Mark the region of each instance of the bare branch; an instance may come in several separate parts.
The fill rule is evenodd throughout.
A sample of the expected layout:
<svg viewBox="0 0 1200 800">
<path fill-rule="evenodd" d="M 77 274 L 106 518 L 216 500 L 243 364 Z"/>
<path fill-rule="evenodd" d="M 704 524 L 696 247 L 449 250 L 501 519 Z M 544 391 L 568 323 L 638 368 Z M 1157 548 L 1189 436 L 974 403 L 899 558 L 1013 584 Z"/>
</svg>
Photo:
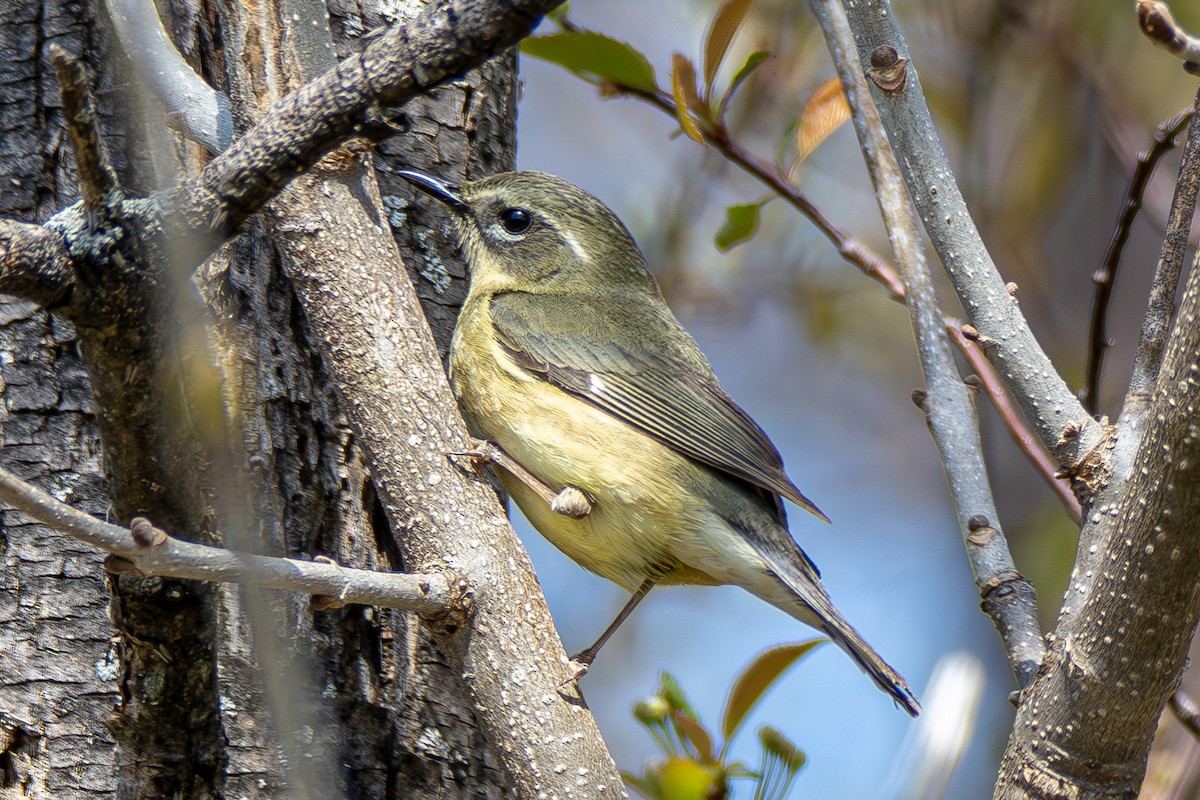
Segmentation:
<svg viewBox="0 0 1200 800">
<path fill-rule="evenodd" d="M 149 88 L 165 110 L 168 124 L 173 126 L 214 155 L 229 147 L 233 133 L 232 115 L 228 99 L 207 84 L 182 57 L 164 29 L 153 0 L 107 0 L 106 5 L 117 36 L 141 84 Z"/>
<path fill-rule="evenodd" d="M 1148 404 L 1159 373 L 1160 363 L 1174 309 L 1175 301 L 1200 184 L 1200 115 L 1193 114 L 1188 130 L 1166 231 L 1151 287 L 1147 310 L 1144 316 L 1130 383 L 1122 414 L 1126 417 L 1141 413 Z M 1195 102 L 1200 104 L 1200 91 Z"/>
<path fill-rule="evenodd" d="M 562 0 L 516 0 L 510 3 L 478 3 L 456 0 L 428 5 L 426 13 L 404 25 L 398 25 L 357 53 L 273 105 L 263 120 L 205 168 L 200 175 L 185 182 L 175 197 L 176 208 L 191 230 L 225 237 L 290 181 L 352 135 L 376 141 L 395 134 L 387 119 L 387 108 L 456 77 L 527 35 L 542 15 L 557 6 Z"/>
<path fill-rule="evenodd" d="M 121 190 L 116 172 L 109 161 L 106 149 L 100 135 L 95 102 L 86 72 L 81 61 L 54 42 L 47 49 L 59 83 L 62 97 L 65 122 L 70 135 L 77 164 L 81 193 L 85 209 L 91 214 L 113 207 L 121 200 Z"/>
<path fill-rule="evenodd" d="M 906 154 L 901 166 L 910 194 L 931 240 L 972 323 L 990 345 L 986 351 L 1044 446 L 1068 469 L 1078 468 L 1103 438 L 1103 430 L 1085 411 L 1037 343 L 983 243 L 967 209 L 929 113 L 915 70 L 910 67 L 906 44 L 887 0 L 843 3 L 858 46 L 858 56 L 870 80 L 870 87 L 893 148 Z M 1077 435 L 1062 435 L 1070 424 Z"/>
<path fill-rule="evenodd" d="M 1188 108 L 1157 125 L 1152 145 L 1138 154 L 1136 166 L 1127 186 L 1117 223 L 1101 266 L 1091 277 L 1096 288 L 1091 317 L 1085 386 L 1081 398 L 1083 404 L 1091 413 L 1096 413 L 1099 401 L 1099 386 L 1104 354 L 1109 345 L 1106 324 L 1107 311 L 1122 254 L 1129 237 L 1134 219 L 1142 207 L 1145 190 L 1159 160 L 1174 147 L 1176 139 L 1193 116 L 1193 109 Z"/>
<path fill-rule="evenodd" d="M 1029 428 L 1020 412 L 1012 402 L 997 375 L 994 368 L 978 346 L 963 334 L 961 322 L 947 318 L 946 323 L 947 332 L 967 359 L 979 380 L 982 389 L 989 398 L 1014 441 L 1062 503 L 1074 521 L 1079 522 L 1082 514 L 1080 503 L 1068 484 L 1057 474 L 1058 469 L 1048 453 Z"/>
<path fill-rule="evenodd" d="M 960 378 L 947 335 L 943 316 L 923 249 L 919 229 L 897 161 L 881 125 L 864 74 L 853 56 L 855 42 L 841 9 L 834 0 L 813 0 L 811 5 L 833 54 L 852 112 L 853 120 L 905 287 L 905 295 L 927 389 L 921 404 L 944 466 L 967 553 L 985 609 L 999 633 L 1018 687 L 1030 685 L 1045 653 L 1031 583 L 1017 572 L 1001 530 L 983 457 L 978 425 L 970 392 Z"/>
<path fill-rule="evenodd" d="M 1200 73 L 1200 38 L 1185 29 L 1177 23 L 1168 5 L 1157 0 L 1137 0 L 1136 9 L 1140 29 L 1154 44 L 1184 60 L 1184 69 L 1193 74 Z"/>
<path fill-rule="evenodd" d="M 123 559 L 131 569 L 143 574 L 212 581 L 232 582 L 336 598 L 340 602 L 397 608 L 428 616 L 440 616 L 464 608 L 465 581 L 450 574 L 419 574 L 390 573 L 342 567 L 336 564 L 261 556 L 191 543 L 170 537 L 142 520 L 135 520 L 130 529 L 103 522 L 62 502 L 0 468 L 0 499 L 28 516 Z"/>
<path fill-rule="evenodd" d="M 0 291 L 36 302 L 47 308 L 53 308 L 69 298 L 74 279 L 70 257 L 60 233 L 43 226 L 0 219 Z"/>
</svg>

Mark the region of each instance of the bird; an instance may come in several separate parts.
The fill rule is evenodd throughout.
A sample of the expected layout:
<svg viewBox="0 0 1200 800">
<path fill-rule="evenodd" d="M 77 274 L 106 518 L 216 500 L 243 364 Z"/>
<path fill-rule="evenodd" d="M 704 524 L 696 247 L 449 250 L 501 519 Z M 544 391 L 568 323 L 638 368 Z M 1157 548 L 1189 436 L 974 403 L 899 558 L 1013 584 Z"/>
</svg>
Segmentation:
<svg viewBox="0 0 1200 800">
<path fill-rule="evenodd" d="M 880 688 L 913 717 L 921 707 L 905 681 L 833 606 L 816 566 L 789 534 L 783 498 L 828 523 L 828 518 L 794 485 L 769 437 L 722 388 L 706 357 L 670 310 L 633 237 L 615 214 L 597 198 L 561 177 L 534 171 L 503 172 L 457 186 L 425 172 L 404 170 L 397 173 L 448 207 L 458 229 L 470 283 L 452 338 L 448 359 L 450 382 L 468 428 L 481 445 L 472 454 L 495 465 L 500 482 L 531 523 L 549 541 L 578 564 L 634 593 L 625 608 L 594 645 L 574 658 L 584 672 L 607 639 L 654 585 L 737 585 L 830 637 Z"/>
</svg>

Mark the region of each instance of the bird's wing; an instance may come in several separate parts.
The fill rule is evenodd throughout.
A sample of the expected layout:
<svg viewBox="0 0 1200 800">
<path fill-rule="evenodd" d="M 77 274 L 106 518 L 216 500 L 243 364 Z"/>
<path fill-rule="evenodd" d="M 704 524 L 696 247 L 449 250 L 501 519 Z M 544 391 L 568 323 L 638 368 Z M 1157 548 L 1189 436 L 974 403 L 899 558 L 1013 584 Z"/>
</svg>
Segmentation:
<svg viewBox="0 0 1200 800">
<path fill-rule="evenodd" d="M 781 522 L 784 514 L 778 499 L 779 494 L 828 522 L 828 518 L 796 488 L 785 472 L 780 455 L 761 428 L 723 391 L 697 346 L 660 301 L 636 296 L 613 298 L 603 305 L 583 296 L 551 303 L 525 292 L 508 292 L 493 297 L 490 311 L 497 339 L 518 364 L 531 373 L 642 430 L 677 451 L 769 492 Z M 614 342 L 613 331 L 619 325 L 629 334 Z M 628 326 L 631 314 L 639 322 L 634 333 Z"/>
</svg>

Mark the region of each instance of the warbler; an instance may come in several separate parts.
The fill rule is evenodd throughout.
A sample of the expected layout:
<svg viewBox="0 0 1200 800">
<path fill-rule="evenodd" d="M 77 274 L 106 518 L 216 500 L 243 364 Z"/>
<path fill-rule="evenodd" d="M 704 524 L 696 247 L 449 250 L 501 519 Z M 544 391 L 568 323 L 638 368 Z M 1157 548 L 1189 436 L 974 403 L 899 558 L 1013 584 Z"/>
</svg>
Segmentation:
<svg viewBox="0 0 1200 800">
<path fill-rule="evenodd" d="M 834 608 L 811 561 L 788 533 L 782 497 L 828 522 L 824 514 L 794 486 L 768 436 L 723 390 L 706 358 L 669 309 L 632 236 L 612 211 L 584 190 L 556 176 L 534 172 L 505 172 L 456 188 L 424 172 L 399 173 L 448 206 L 457 224 L 469 272 L 469 289 L 454 332 L 449 357 L 450 381 L 472 435 L 484 441 L 502 484 L 538 531 L 577 563 L 635 593 L 633 599 L 596 644 L 577 657 L 584 670 L 604 641 L 654 584 L 738 585 L 832 638 L 893 699 L 915 717 L 920 706 L 904 680 Z"/>
</svg>

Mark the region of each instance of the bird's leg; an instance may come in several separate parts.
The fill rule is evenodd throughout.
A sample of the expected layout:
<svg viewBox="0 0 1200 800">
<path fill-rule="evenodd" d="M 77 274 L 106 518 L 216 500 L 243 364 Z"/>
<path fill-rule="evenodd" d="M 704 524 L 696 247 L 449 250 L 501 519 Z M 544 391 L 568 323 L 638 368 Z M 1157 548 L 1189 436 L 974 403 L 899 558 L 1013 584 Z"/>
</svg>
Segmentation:
<svg viewBox="0 0 1200 800">
<path fill-rule="evenodd" d="M 599 651 L 645 597 L 655 584 L 654 579 L 645 579 L 613 621 L 593 644 L 571 658 L 571 665 L 575 668 L 575 673 L 568 683 L 577 681 L 586 674 Z"/>
<path fill-rule="evenodd" d="M 577 519 L 587 516 L 592 511 L 592 501 L 584 491 L 569 484 L 557 492 L 492 441 L 472 439 L 473 450 L 466 452 L 454 453 L 450 455 L 469 458 L 482 463 L 494 464 L 504 469 L 527 486 L 546 502 L 554 512 Z"/>
</svg>

